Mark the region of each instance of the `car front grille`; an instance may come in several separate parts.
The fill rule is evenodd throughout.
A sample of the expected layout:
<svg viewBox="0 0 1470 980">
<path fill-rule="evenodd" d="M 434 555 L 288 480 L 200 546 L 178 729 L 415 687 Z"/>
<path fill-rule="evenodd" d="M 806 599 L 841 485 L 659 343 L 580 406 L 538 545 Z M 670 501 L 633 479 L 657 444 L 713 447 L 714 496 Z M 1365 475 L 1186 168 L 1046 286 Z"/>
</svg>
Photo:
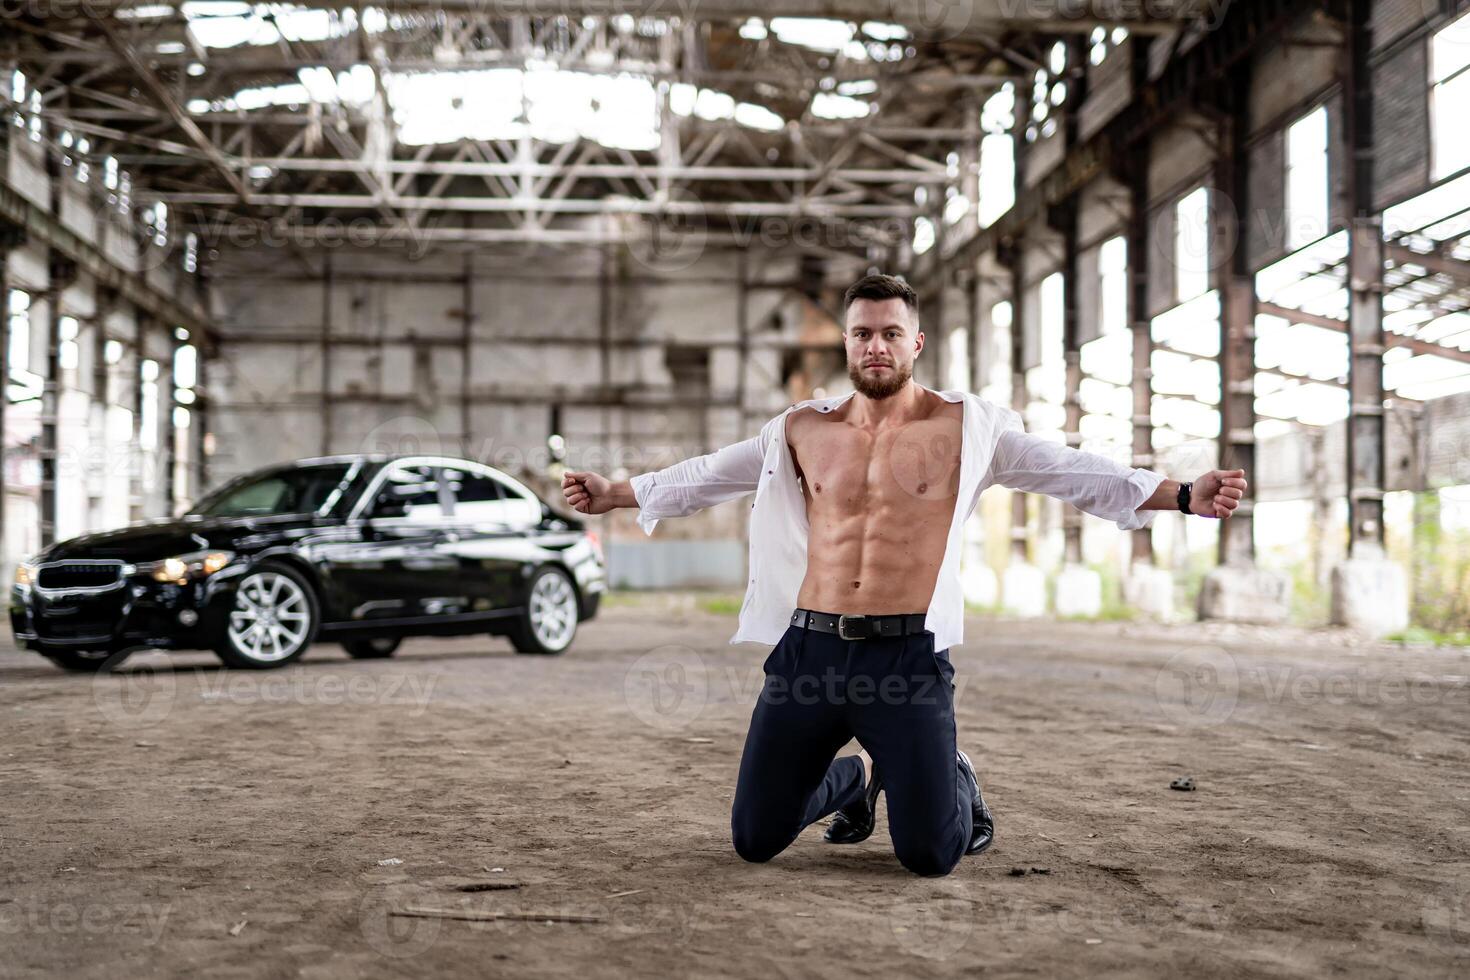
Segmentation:
<svg viewBox="0 0 1470 980">
<path fill-rule="evenodd" d="M 121 577 L 122 561 L 64 561 L 41 565 L 38 569 L 36 583 L 39 588 L 49 590 L 106 588 L 117 583 Z"/>
<path fill-rule="evenodd" d="M 78 639 L 110 636 L 113 631 L 113 623 L 105 621 L 67 620 L 44 621 L 39 632 L 42 637 L 56 639 Z"/>
</svg>

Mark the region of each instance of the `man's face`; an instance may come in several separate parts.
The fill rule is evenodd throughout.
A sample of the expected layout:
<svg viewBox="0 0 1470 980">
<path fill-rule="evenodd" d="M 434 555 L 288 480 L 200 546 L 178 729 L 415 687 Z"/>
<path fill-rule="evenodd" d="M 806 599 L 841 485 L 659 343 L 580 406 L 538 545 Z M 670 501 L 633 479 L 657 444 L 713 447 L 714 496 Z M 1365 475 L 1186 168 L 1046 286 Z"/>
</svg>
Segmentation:
<svg viewBox="0 0 1470 980">
<path fill-rule="evenodd" d="M 869 398 L 882 399 L 897 393 L 911 379 L 914 360 L 923 347 L 924 335 L 918 330 L 917 315 L 900 298 L 881 300 L 857 299 L 847 310 L 844 334 L 849 376 L 856 390 Z"/>
</svg>

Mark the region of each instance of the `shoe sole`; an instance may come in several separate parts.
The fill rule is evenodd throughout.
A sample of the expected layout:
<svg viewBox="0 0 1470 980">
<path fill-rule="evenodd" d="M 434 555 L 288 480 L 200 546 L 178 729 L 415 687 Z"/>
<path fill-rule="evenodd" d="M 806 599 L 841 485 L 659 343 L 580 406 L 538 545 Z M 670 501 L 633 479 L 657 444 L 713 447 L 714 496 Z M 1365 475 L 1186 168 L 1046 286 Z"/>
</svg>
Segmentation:
<svg viewBox="0 0 1470 980">
<path fill-rule="evenodd" d="M 977 856 L 984 853 L 993 845 L 995 838 L 995 832 L 993 826 L 992 827 L 990 838 L 985 844 L 973 850 L 967 849 L 966 856 Z M 961 750 L 957 750 L 957 754 L 962 758 L 970 772 L 976 786 L 978 787 L 978 774 L 976 774 L 973 763 L 967 754 Z"/>
</svg>

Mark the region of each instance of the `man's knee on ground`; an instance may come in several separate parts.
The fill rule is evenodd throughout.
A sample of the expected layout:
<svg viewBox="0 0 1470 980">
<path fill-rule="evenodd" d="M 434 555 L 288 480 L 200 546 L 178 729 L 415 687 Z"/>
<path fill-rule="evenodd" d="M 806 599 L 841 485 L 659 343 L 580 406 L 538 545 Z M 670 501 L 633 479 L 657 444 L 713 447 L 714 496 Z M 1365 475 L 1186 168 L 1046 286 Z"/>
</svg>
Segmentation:
<svg viewBox="0 0 1470 980">
<path fill-rule="evenodd" d="M 951 855 L 943 852 L 938 848 L 927 844 L 899 847 L 895 845 L 895 852 L 900 862 L 907 870 L 924 877 L 939 877 L 949 875 L 958 864 L 963 852 Z"/>
<path fill-rule="evenodd" d="M 732 839 L 735 851 L 743 860 L 754 863 L 762 863 L 770 860 L 787 848 L 793 839 L 791 835 L 775 834 L 766 829 L 734 823 L 732 827 Z"/>
</svg>

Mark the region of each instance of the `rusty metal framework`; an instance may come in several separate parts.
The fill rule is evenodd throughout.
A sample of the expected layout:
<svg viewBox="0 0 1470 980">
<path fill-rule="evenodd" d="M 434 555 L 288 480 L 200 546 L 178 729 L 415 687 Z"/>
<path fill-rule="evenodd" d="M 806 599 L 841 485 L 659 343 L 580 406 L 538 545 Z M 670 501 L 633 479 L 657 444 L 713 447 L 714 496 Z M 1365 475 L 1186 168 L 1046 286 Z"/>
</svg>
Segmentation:
<svg viewBox="0 0 1470 980">
<path fill-rule="evenodd" d="M 747 239 L 771 221 L 821 227 L 820 248 L 875 260 L 912 239 L 914 222 L 961 183 L 956 161 L 974 159 L 976 106 L 995 89 L 1036 66 L 1051 41 L 1105 23 L 1144 33 L 1170 31 L 1210 9 L 1197 0 L 1067 3 L 803 3 L 796 0 L 708 0 L 669 6 L 586 0 L 388 2 L 370 6 L 331 0 L 303 5 L 96 1 L 10 17 L 0 63 L 21 71 L 34 95 L 13 108 L 39 118 L 48 131 L 86 139 L 95 169 L 108 159 L 131 174 L 135 201 L 168 205 L 171 226 L 209 235 L 244 226 L 288 228 L 303 242 L 351 225 L 360 240 L 420 243 L 603 244 L 694 226 L 711 238 Z M 414 145 L 400 139 L 406 105 L 393 106 L 388 84 L 414 74 L 569 71 L 605 82 L 646 79 L 655 100 L 657 144 L 644 150 L 611 146 L 582 134 L 551 141 L 531 130 L 502 138 L 473 134 Z M 846 19 L 849 38 L 824 46 L 801 42 L 768 27 L 780 16 Z M 308 75 L 327 86 L 347 71 L 368 86 L 358 99 L 289 98 Z M 680 91 L 747 108 L 757 121 L 677 110 Z M 206 29 L 234 17 L 256 34 L 250 43 L 212 44 Z M 837 98 L 853 118 L 824 118 L 820 102 Z"/>
</svg>

